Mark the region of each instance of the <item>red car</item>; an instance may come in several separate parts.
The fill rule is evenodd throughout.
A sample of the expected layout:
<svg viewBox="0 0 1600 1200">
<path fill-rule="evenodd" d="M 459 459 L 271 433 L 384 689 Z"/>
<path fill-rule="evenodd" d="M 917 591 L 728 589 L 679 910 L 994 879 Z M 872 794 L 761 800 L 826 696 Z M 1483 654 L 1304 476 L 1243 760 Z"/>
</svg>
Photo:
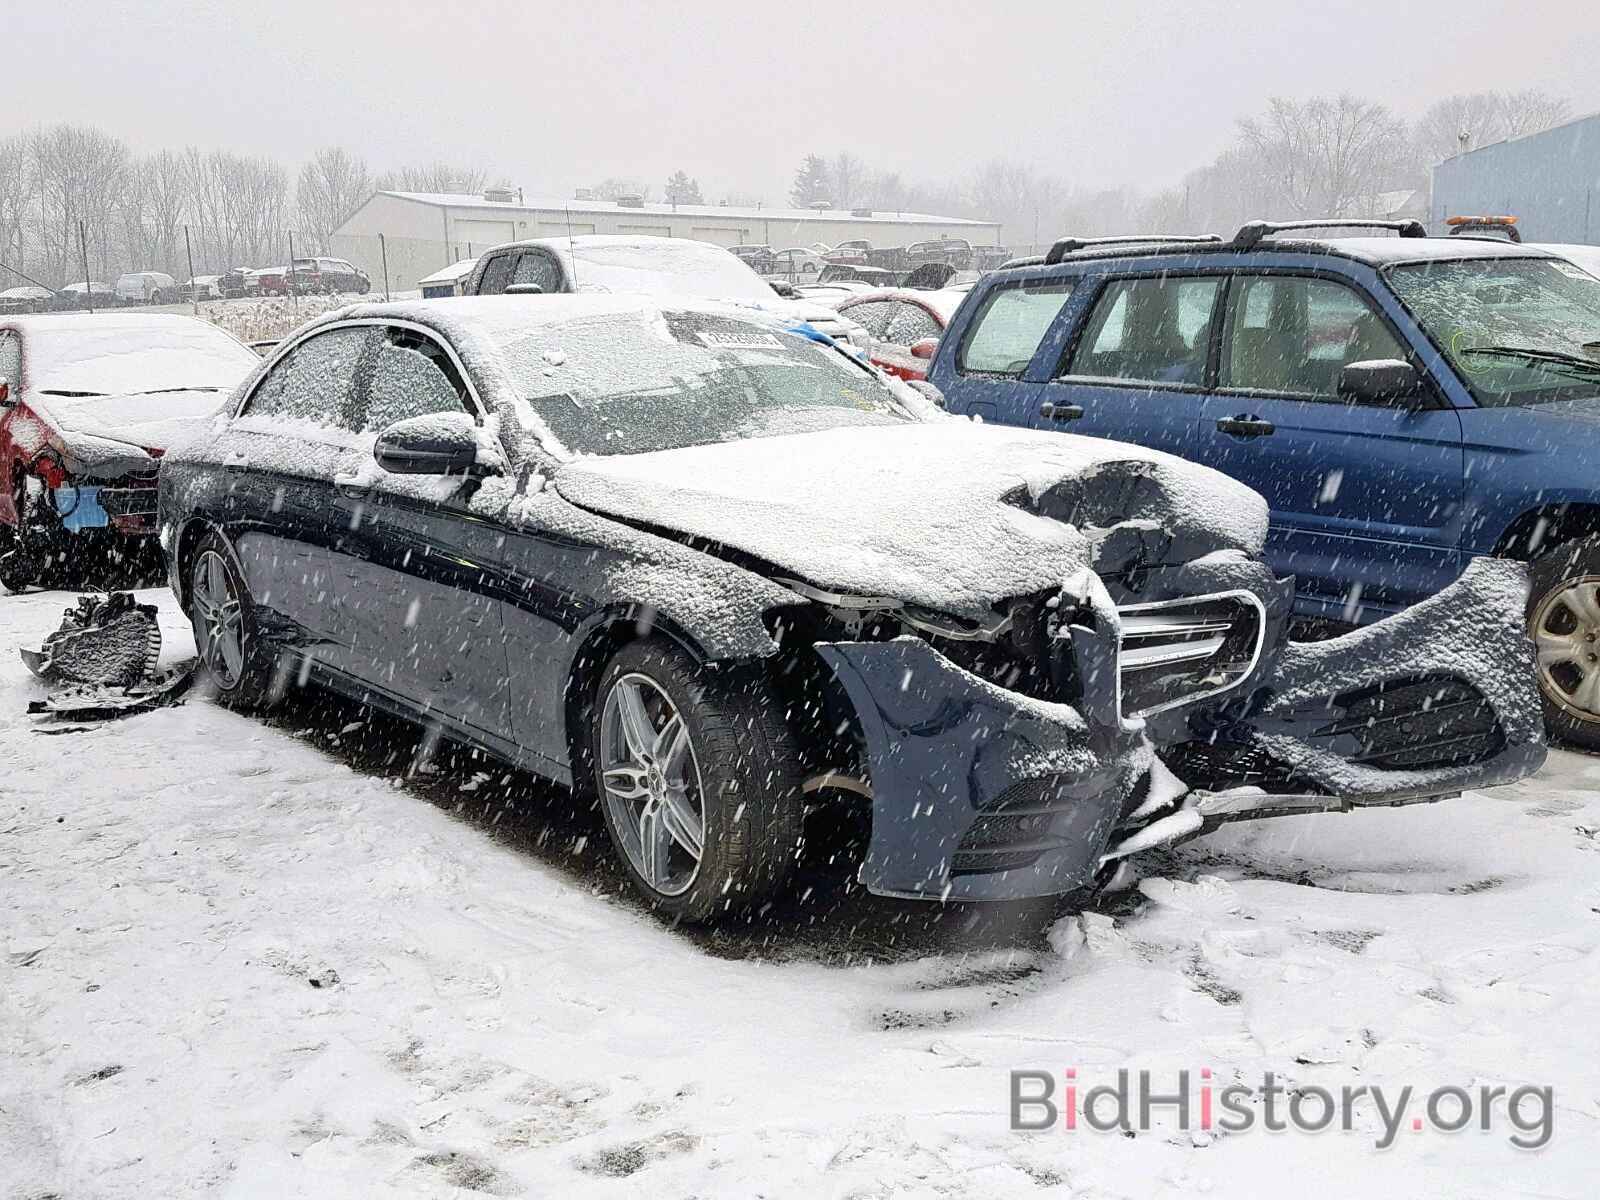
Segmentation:
<svg viewBox="0 0 1600 1200">
<path fill-rule="evenodd" d="M 886 372 L 907 380 L 924 380 L 938 340 L 966 295 L 966 289 L 923 290 L 907 289 L 890 289 L 853 296 L 837 306 L 837 311 L 865 327 L 875 340 L 870 360 Z"/>
<path fill-rule="evenodd" d="M 246 346 L 215 326 L 186 316 L 117 313 L 0 318 L 0 584 L 15 592 L 33 583 L 51 582 L 101 558 L 114 561 L 148 549 L 155 524 L 157 462 L 167 447 L 210 418 L 231 392 L 262 360 Z"/>
</svg>

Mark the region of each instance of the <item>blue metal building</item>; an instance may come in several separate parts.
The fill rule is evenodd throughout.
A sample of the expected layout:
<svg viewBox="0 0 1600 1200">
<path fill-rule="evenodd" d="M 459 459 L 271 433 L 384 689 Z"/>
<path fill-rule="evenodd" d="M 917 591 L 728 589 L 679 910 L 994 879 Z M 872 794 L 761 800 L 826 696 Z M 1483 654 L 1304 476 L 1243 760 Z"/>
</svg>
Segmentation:
<svg viewBox="0 0 1600 1200">
<path fill-rule="evenodd" d="M 1515 215 L 1524 241 L 1600 244 L 1600 114 L 1592 114 L 1536 134 L 1491 144 L 1453 157 L 1433 167 L 1429 230 L 1445 234 L 1445 219 L 1452 215 L 1499 214 Z"/>
</svg>

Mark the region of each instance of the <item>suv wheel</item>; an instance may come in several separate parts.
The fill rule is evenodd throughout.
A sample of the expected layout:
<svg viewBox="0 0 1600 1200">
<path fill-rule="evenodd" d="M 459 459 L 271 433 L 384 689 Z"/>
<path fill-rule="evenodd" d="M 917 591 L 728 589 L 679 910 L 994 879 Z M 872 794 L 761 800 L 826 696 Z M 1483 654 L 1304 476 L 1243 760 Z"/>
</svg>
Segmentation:
<svg viewBox="0 0 1600 1200">
<path fill-rule="evenodd" d="M 684 920 L 703 921 L 724 910 L 754 907 L 771 896 L 787 880 L 798 850 L 803 810 L 799 756 L 781 716 L 782 706 L 761 678 L 744 671 L 711 671 L 668 642 L 652 639 L 624 645 L 609 662 L 599 687 L 591 731 L 590 757 L 606 828 L 637 889 L 657 909 Z"/>
<path fill-rule="evenodd" d="M 1591 537 L 1555 547 L 1532 564 L 1528 628 L 1536 649 L 1537 675 L 1548 729 L 1552 736 L 1588 750 L 1600 751 L 1600 537 Z"/>
</svg>

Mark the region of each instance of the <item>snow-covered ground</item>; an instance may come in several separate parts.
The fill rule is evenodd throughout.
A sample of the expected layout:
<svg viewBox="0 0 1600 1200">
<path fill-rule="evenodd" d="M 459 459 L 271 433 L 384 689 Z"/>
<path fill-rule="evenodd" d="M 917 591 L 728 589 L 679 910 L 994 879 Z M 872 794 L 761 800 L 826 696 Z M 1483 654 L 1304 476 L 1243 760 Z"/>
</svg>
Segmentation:
<svg viewBox="0 0 1600 1200">
<path fill-rule="evenodd" d="M 1243 825 L 1141 863 L 1142 887 L 1082 916 L 1018 909 L 938 910 L 860 896 L 823 862 L 808 867 L 809 896 L 781 908 L 764 927 L 697 934 L 665 927 L 627 897 L 592 814 L 571 812 L 562 795 L 346 704 L 297 701 L 269 722 L 237 716 L 203 699 L 85 732 L 45 734 L 23 710 L 40 689 L 13 652 L 53 629 L 70 597 L 51 592 L 0 600 L 0 1194 L 23 1197 L 693 1196 L 1592 1196 L 1600 1110 L 1600 761 L 1557 752 L 1538 779 L 1436 805 Z M 1503 1108 L 1489 1131 L 1402 1130 L 1386 1151 L 1374 1106 L 1357 1099 L 1354 1132 L 1181 1133 L 1165 1108 L 1149 1133 L 1008 1132 L 1009 1070 L 1075 1071 L 1081 1088 L 1112 1082 L 1119 1067 L 1152 1070 L 1157 1091 L 1171 1091 L 1179 1068 L 1258 1085 L 1268 1070 L 1288 1087 L 1412 1086 L 1419 1097 L 1440 1084 L 1552 1087 L 1554 1138 L 1540 1151 L 1513 1148 Z M 192 651 L 186 627 L 166 592 L 149 593 L 162 604 L 169 659 Z"/>
</svg>

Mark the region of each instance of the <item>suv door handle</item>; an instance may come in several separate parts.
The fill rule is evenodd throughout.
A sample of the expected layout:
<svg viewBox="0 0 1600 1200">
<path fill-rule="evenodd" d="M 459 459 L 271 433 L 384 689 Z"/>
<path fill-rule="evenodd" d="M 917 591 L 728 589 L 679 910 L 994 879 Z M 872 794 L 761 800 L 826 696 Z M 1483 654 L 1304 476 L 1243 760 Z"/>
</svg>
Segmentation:
<svg viewBox="0 0 1600 1200">
<path fill-rule="evenodd" d="M 1081 405 L 1073 404 L 1058 404 L 1047 401 L 1040 405 L 1039 414 L 1043 419 L 1061 422 L 1077 420 L 1084 418 L 1085 410 Z"/>
<path fill-rule="evenodd" d="M 1251 438 L 1265 436 L 1275 433 L 1275 424 L 1257 417 L 1240 415 L 1230 418 L 1224 418 L 1216 420 L 1216 428 L 1221 432 L 1241 438 Z"/>
</svg>

